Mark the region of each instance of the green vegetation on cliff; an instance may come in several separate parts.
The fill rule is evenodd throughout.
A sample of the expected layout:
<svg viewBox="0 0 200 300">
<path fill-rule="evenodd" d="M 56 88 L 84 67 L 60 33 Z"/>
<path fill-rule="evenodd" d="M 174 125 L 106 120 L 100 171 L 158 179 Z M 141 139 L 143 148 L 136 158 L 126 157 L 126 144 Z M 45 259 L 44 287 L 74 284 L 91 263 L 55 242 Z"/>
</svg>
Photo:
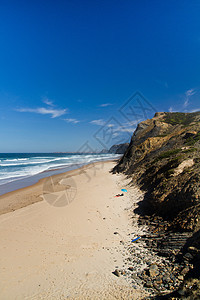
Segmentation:
<svg viewBox="0 0 200 300">
<path fill-rule="evenodd" d="M 198 112 L 194 113 L 189 113 L 191 114 L 186 113 L 175 112 L 171 113 L 165 113 L 165 116 L 163 117 L 163 121 L 172 125 L 182 125 L 187 126 L 191 124 L 191 123 L 196 121 L 196 117 L 200 114 Z"/>
</svg>

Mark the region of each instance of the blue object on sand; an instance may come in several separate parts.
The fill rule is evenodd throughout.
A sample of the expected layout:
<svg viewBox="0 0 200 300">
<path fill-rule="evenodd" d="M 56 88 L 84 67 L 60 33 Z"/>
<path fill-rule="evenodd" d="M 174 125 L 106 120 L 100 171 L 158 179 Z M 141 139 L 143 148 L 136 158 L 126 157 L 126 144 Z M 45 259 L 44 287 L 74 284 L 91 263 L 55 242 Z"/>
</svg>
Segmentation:
<svg viewBox="0 0 200 300">
<path fill-rule="evenodd" d="M 142 237 L 138 237 L 134 239 L 130 242 L 134 242 L 140 239 Z"/>
<path fill-rule="evenodd" d="M 121 191 L 126 192 L 128 191 L 125 189 L 121 189 Z"/>
</svg>

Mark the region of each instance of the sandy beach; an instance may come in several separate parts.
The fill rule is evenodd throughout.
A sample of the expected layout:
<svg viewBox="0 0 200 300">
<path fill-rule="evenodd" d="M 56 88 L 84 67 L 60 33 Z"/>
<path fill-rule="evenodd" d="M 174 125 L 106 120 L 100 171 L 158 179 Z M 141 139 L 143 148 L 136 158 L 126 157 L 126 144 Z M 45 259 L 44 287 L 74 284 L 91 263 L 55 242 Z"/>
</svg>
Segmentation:
<svg viewBox="0 0 200 300">
<path fill-rule="evenodd" d="M 10 193 L 0 197 L 0 235 L 1 243 L 0 254 L 1 276 L 0 299 L 138 299 L 142 299 L 141 291 L 135 289 L 122 276 L 118 277 L 112 273 L 115 269 L 123 266 L 124 242 L 129 243 L 131 234 L 134 230 L 130 216 L 132 201 L 129 193 L 125 193 L 123 197 L 115 197 L 116 194 L 121 194 L 121 188 L 126 188 L 128 182 L 122 174 L 114 175 L 109 173 L 115 162 L 98 162 L 84 167 L 80 169 L 57 175 L 50 178 L 43 179 L 35 185 Z"/>
</svg>

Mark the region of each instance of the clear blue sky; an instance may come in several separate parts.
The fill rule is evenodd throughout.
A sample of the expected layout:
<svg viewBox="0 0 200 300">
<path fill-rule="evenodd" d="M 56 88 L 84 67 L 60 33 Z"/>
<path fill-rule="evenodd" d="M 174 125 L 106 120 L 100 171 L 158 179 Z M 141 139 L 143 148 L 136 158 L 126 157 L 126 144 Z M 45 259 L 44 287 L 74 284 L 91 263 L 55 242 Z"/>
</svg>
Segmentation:
<svg viewBox="0 0 200 300">
<path fill-rule="evenodd" d="M 88 145 L 94 150 L 101 149 L 117 142 L 128 140 L 138 121 L 153 115 L 155 111 L 191 111 L 200 110 L 200 1 L 191 0 L 145 1 L 89 0 L 81 1 L 40 1 L 7 1 L 0 0 L 0 7 L 0 152 L 33 152 L 76 151 L 88 141 Z M 129 98 L 138 90 L 146 100 L 133 98 L 129 104 L 123 106 Z M 127 112 L 131 107 L 141 112 L 134 115 Z M 139 109 L 139 103 L 150 110 Z"/>
</svg>

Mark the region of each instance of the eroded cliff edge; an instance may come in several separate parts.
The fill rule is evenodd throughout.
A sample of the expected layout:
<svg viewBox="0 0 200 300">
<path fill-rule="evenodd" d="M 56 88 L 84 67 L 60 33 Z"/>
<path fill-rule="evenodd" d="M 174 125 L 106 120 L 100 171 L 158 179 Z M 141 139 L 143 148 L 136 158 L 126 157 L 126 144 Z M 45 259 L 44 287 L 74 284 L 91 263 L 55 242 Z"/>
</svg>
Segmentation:
<svg viewBox="0 0 200 300">
<path fill-rule="evenodd" d="M 145 197 L 141 205 L 141 211 L 144 216 L 149 216 L 152 222 L 162 229 L 163 234 L 156 246 L 162 250 L 164 243 L 167 248 L 167 237 L 165 233 L 171 236 L 188 232 L 183 243 L 176 242 L 171 252 L 176 255 L 175 259 L 184 260 L 185 255 L 190 257 L 187 264 L 193 266 L 188 271 L 185 277 L 185 282 L 191 278 L 199 278 L 200 274 L 200 112 L 190 113 L 163 113 L 156 113 L 154 117 L 138 124 L 137 128 L 133 134 L 131 141 L 127 150 L 113 170 L 113 172 L 124 172 L 130 179 L 133 184 L 137 183 L 145 193 Z M 187 296 L 187 290 L 184 295 Z"/>
</svg>

